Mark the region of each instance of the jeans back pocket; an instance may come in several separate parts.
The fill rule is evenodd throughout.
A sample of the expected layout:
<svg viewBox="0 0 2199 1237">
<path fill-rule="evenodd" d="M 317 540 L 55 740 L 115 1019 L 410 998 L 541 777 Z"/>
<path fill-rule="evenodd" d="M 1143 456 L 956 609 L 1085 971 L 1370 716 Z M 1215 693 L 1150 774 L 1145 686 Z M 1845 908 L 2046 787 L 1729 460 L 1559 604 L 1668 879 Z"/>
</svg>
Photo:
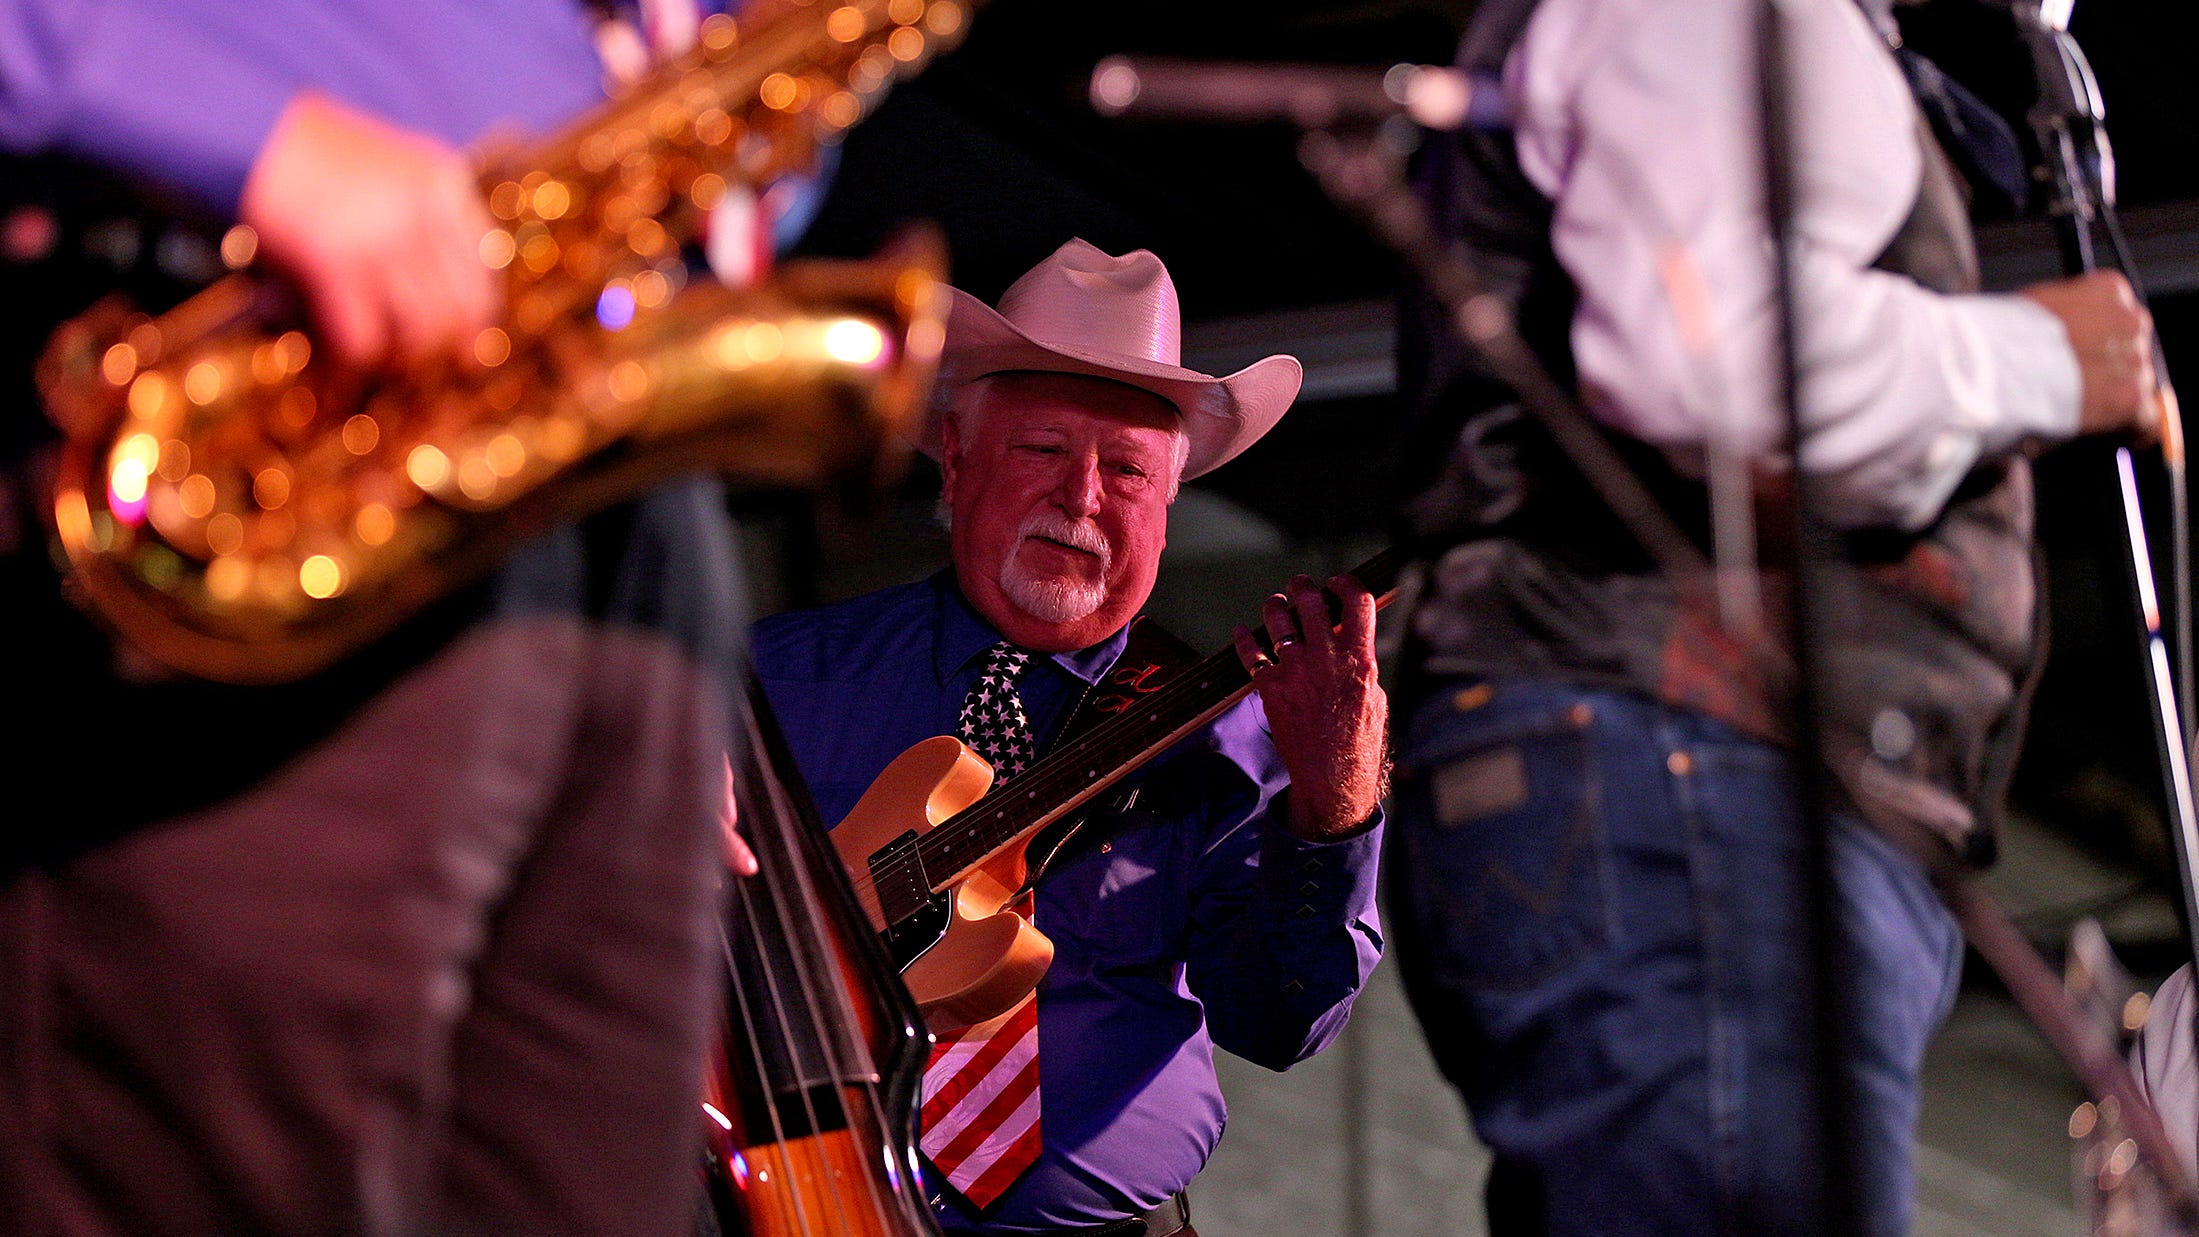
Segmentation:
<svg viewBox="0 0 2199 1237">
<path fill-rule="evenodd" d="M 1420 709 L 1407 736 L 1392 845 L 1393 883 L 1403 913 L 1413 915 L 1431 967 L 1451 981 L 1483 989 L 1516 990 L 1535 986 L 1593 956 L 1613 937 L 1607 850 L 1600 814 L 1601 789 L 1592 744 L 1597 707 L 1577 692 L 1535 688 L 1510 690 L 1482 685 L 1443 694 Z"/>
</svg>

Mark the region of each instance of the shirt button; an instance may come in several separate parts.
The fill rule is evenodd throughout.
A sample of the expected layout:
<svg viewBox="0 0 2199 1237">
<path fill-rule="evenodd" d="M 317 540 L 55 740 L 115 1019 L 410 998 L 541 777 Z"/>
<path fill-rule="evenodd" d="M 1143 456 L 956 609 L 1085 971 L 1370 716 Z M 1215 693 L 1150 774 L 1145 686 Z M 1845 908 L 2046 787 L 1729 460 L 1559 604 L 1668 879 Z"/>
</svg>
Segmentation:
<svg viewBox="0 0 2199 1237">
<path fill-rule="evenodd" d="M 1668 770 L 1672 775 L 1680 777 L 1688 776 L 1692 772 L 1693 766 L 1692 757 L 1685 750 L 1675 750 L 1668 754 L 1666 763 Z"/>
<path fill-rule="evenodd" d="M 1887 762 L 1899 762 L 1910 756 L 1916 748 L 1918 736 L 1917 729 L 1912 719 L 1901 710 L 1891 707 L 1880 710 L 1874 717 L 1869 731 L 1874 754 Z"/>
</svg>

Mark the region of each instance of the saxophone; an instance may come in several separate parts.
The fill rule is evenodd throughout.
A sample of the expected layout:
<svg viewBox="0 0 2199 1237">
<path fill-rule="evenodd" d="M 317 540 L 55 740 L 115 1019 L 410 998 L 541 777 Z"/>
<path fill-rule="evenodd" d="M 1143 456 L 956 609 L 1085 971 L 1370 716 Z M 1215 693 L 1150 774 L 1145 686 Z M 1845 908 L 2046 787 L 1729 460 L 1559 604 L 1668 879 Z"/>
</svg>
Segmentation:
<svg viewBox="0 0 2199 1237">
<path fill-rule="evenodd" d="M 744 484 L 814 488 L 884 484 L 906 458 L 902 427 L 923 405 L 944 334 L 944 253 L 934 233 L 911 234 L 868 261 L 790 262 L 754 288 L 689 277 L 683 249 L 728 190 L 803 172 L 898 79 L 956 40 L 968 21 L 967 0 L 776 0 L 737 20 L 717 14 L 703 24 L 697 45 L 536 148 L 483 154 L 477 165 L 496 228 L 482 239 L 480 257 L 505 280 L 502 320 L 472 341 L 477 368 L 448 364 L 366 381 L 327 364 L 281 287 L 249 270 L 250 230 L 233 228 L 223 247 L 241 269 L 157 318 L 106 301 L 58 329 L 37 365 L 38 388 L 64 437 L 48 512 L 76 595 L 119 636 L 175 671 L 221 681 L 261 684 L 303 677 L 383 634 L 546 527 L 624 499 L 677 473 L 711 467 Z"/>
</svg>

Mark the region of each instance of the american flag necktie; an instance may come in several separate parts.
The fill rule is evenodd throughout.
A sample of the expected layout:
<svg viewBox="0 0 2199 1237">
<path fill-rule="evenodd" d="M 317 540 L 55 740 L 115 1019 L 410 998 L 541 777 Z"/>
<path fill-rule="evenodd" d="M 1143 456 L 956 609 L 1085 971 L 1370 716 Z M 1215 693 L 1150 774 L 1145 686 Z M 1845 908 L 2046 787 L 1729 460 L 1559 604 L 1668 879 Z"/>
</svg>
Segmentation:
<svg viewBox="0 0 2199 1237">
<path fill-rule="evenodd" d="M 934 1046 L 923 1078 L 920 1147 L 948 1182 L 980 1209 L 988 1207 L 1038 1158 L 1040 1151 L 1038 1036 L 1035 992 L 995 1021 L 941 1038 Z M 980 679 L 967 698 L 958 721 L 959 737 L 994 766 L 996 785 L 1021 772 L 1034 757 L 1035 739 L 1014 682 L 1030 661 L 1030 654 L 1003 641 L 988 650 Z"/>
</svg>

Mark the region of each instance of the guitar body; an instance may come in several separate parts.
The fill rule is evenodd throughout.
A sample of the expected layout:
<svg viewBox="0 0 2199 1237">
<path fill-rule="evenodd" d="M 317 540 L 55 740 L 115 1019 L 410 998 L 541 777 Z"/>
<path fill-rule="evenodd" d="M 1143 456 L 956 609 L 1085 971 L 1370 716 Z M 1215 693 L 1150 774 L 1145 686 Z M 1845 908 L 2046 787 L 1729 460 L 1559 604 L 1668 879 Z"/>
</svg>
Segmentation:
<svg viewBox="0 0 2199 1237">
<path fill-rule="evenodd" d="M 1036 986 L 1053 957 L 1054 945 L 1013 904 L 1026 876 L 1025 851 L 1020 844 L 1001 850 L 948 890 L 931 896 L 925 912 L 892 922 L 881 906 L 873 859 L 882 852 L 905 845 L 981 799 L 993 781 L 989 764 L 954 737 L 939 735 L 908 748 L 883 771 L 829 837 L 857 890 L 857 901 L 903 970 L 903 978 L 933 1033 L 948 1033 L 990 1020 L 1009 1010 Z"/>
</svg>

